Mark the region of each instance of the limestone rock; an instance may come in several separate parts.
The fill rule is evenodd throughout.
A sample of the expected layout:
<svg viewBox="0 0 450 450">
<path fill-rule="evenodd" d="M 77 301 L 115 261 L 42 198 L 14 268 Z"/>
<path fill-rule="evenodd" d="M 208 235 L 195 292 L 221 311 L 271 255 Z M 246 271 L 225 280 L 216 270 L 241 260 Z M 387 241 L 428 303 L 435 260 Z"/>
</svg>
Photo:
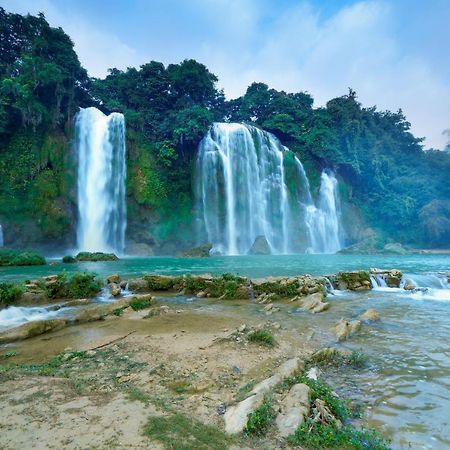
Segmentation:
<svg viewBox="0 0 450 450">
<path fill-rule="evenodd" d="M 66 321 L 62 319 L 52 319 L 46 320 L 33 321 L 25 323 L 15 328 L 0 333 L 0 344 L 22 340 L 36 336 L 46 333 L 50 331 L 55 331 L 65 327 L 66 325 Z"/>
<path fill-rule="evenodd" d="M 117 296 L 121 294 L 121 289 L 119 284 L 114 283 L 110 283 L 109 286 L 110 291 L 112 296 Z"/>
<path fill-rule="evenodd" d="M 135 292 L 141 293 L 142 292 L 149 292 L 149 288 L 148 283 L 145 279 L 141 278 L 137 278 L 133 279 L 129 279 L 127 284 L 130 291 Z"/>
<path fill-rule="evenodd" d="M 361 321 L 357 320 L 349 321 L 342 319 L 335 325 L 335 333 L 338 341 L 342 341 L 347 339 L 360 330 L 361 326 Z"/>
<path fill-rule="evenodd" d="M 370 322 L 380 320 L 378 312 L 375 309 L 371 308 L 367 310 L 360 316 L 360 320 Z"/>
<path fill-rule="evenodd" d="M 311 294 L 307 296 L 301 300 L 301 306 L 303 309 L 312 311 L 314 313 L 319 313 L 324 311 L 329 308 L 329 303 L 323 301 L 325 295 L 321 292 L 316 292 L 318 293 Z"/>
<path fill-rule="evenodd" d="M 108 284 L 113 283 L 119 284 L 121 283 L 121 279 L 119 275 L 120 274 L 112 274 L 108 276 L 107 279 L 106 278 Z"/>
<path fill-rule="evenodd" d="M 225 427 L 225 431 L 230 434 L 236 434 L 242 432 L 246 426 L 249 414 L 259 407 L 262 403 L 265 395 L 285 378 L 293 375 L 302 369 L 304 366 L 303 362 L 298 359 L 300 358 L 293 358 L 283 363 L 275 374 L 257 384 L 250 393 L 248 398 L 239 403 L 228 408 L 224 415 Z"/>
<path fill-rule="evenodd" d="M 276 422 L 279 432 L 282 437 L 287 437 L 295 432 L 309 414 L 310 410 L 310 401 L 311 389 L 305 384 L 301 383 L 293 385 L 292 387 L 287 395 L 282 402 L 281 407 L 281 411 L 276 418 Z"/>
</svg>

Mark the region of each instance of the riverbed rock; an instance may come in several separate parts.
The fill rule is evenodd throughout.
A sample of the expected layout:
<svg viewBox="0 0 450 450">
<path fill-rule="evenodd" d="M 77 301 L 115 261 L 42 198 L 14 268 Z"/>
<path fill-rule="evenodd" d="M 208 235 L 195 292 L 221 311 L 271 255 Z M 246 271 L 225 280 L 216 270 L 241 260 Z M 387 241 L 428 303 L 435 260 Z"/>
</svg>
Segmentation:
<svg viewBox="0 0 450 450">
<path fill-rule="evenodd" d="M 106 279 L 108 284 L 112 283 L 119 284 L 120 286 L 121 280 L 120 275 L 118 274 L 110 274 Z"/>
<path fill-rule="evenodd" d="M 374 309 L 372 308 L 370 308 L 364 312 L 359 318 L 362 321 L 366 321 L 371 322 L 376 321 L 380 319 L 378 312 Z"/>
<path fill-rule="evenodd" d="M 150 290 L 148 282 L 143 278 L 136 278 L 128 280 L 127 285 L 129 290 L 133 292 L 139 293 L 143 293 L 151 291 Z"/>
<path fill-rule="evenodd" d="M 324 294 L 321 292 L 316 292 L 318 293 L 311 294 L 305 297 L 301 301 L 301 305 L 302 309 L 308 310 L 314 313 L 319 313 L 324 311 L 329 308 L 329 303 L 323 302 L 324 298 Z"/>
<path fill-rule="evenodd" d="M 310 402 L 311 390 L 306 384 L 300 383 L 292 386 L 285 398 L 283 400 L 280 407 L 281 410 L 276 419 L 276 424 L 278 428 L 280 436 L 287 437 L 295 432 L 298 427 L 302 424 L 306 417 L 308 417 L 310 412 Z"/>
<path fill-rule="evenodd" d="M 0 344 L 22 340 L 26 339 L 46 333 L 50 331 L 55 331 L 64 328 L 66 325 L 66 321 L 62 319 L 52 319 L 48 320 L 43 320 L 28 322 L 21 325 L 12 329 L 0 333 Z"/>
<path fill-rule="evenodd" d="M 387 270 L 374 268 L 369 271 L 372 276 L 377 276 L 382 278 L 386 282 L 387 286 L 392 288 L 396 288 L 400 287 L 401 282 L 403 274 L 400 270 L 396 269 L 391 269 Z"/>
<path fill-rule="evenodd" d="M 115 297 L 120 295 L 121 293 L 121 288 L 119 284 L 114 283 L 110 283 L 109 286 L 109 290 L 110 288 L 111 295 Z"/>
<path fill-rule="evenodd" d="M 335 275 L 329 277 L 330 280 L 334 288 L 340 290 L 349 290 L 360 291 L 367 290 L 371 289 L 370 277 L 370 273 L 367 271 L 352 271 L 348 272 L 339 272 Z"/>
<path fill-rule="evenodd" d="M 224 415 L 225 427 L 225 431 L 230 434 L 236 434 L 243 431 L 248 421 L 248 414 L 254 411 L 263 403 L 265 395 L 285 378 L 292 376 L 304 368 L 304 363 L 298 358 L 293 358 L 282 364 L 276 373 L 272 376 L 262 381 L 255 386 L 246 399 L 228 408 Z"/>
<path fill-rule="evenodd" d="M 254 242 L 248 252 L 248 254 L 253 255 L 270 255 L 271 253 L 270 247 L 266 238 L 264 235 L 260 235 L 258 236 L 257 236 Z"/>
<path fill-rule="evenodd" d="M 360 330 L 361 326 L 361 320 L 356 320 L 350 321 L 342 319 L 335 325 L 335 333 L 338 341 L 342 341 L 347 339 Z"/>
</svg>

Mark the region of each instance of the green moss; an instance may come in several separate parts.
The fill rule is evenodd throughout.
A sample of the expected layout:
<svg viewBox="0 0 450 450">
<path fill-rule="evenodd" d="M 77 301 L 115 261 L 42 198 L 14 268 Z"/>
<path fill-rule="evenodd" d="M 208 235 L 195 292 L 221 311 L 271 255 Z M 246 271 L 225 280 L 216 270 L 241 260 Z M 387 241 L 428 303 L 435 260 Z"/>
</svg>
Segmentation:
<svg viewBox="0 0 450 450">
<path fill-rule="evenodd" d="M 46 263 L 45 258 L 39 253 L 35 251 L 24 251 L 8 249 L 0 249 L 0 266 L 20 266 L 45 265 Z"/>
<path fill-rule="evenodd" d="M 261 436 L 265 435 L 268 430 L 273 423 L 275 419 L 276 414 L 274 409 L 270 398 L 266 397 L 261 405 L 253 412 L 248 415 L 248 419 L 247 424 L 244 430 L 244 434 L 251 435 Z"/>
<path fill-rule="evenodd" d="M 0 306 L 8 306 L 13 304 L 17 302 L 20 298 L 24 292 L 24 288 L 22 285 L 13 283 L 0 283 Z"/>
<path fill-rule="evenodd" d="M 195 420 L 188 418 L 180 413 L 176 413 L 168 416 L 154 417 L 150 418 L 144 430 L 144 434 L 153 440 L 159 441 L 167 450 L 227 450 L 229 447 L 230 439 L 222 431 L 215 427 L 207 425 Z"/>
</svg>

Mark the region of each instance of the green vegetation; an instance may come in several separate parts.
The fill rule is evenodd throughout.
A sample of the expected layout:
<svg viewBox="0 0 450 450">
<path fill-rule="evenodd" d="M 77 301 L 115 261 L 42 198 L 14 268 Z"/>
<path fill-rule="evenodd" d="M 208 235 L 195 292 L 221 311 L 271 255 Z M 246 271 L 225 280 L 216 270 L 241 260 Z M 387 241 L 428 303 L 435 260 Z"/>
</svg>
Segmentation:
<svg viewBox="0 0 450 450">
<path fill-rule="evenodd" d="M 248 419 L 247 424 L 244 430 L 244 434 L 251 435 L 262 436 L 266 434 L 269 428 L 273 423 L 275 419 L 276 415 L 275 411 L 273 408 L 271 399 L 269 397 L 265 397 L 263 403 L 253 412 L 248 415 Z"/>
<path fill-rule="evenodd" d="M 175 413 L 167 416 L 150 417 L 144 431 L 145 435 L 152 439 L 160 442 L 166 449 L 189 450 L 228 450 L 230 440 L 222 431 L 215 427 L 207 425 L 195 420 L 189 418 L 179 413 Z"/>
<path fill-rule="evenodd" d="M 37 252 L 33 251 L 23 251 L 8 249 L 0 249 L 0 266 L 18 266 L 41 265 L 45 265 L 46 263 L 45 259 L 42 255 Z"/>
<path fill-rule="evenodd" d="M 273 347 L 275 344 L 275 340 L 270 330 L 262 329 L 260 330 L 256 330 L 248 334 L 248 339 L 250 342 L 254 342 L 259 343 L 265 345 L 269 347 Z"/>
<path fill-rule="evenodd" d="M 78 261 L 87 261 L 91 262 L 104 261 L 115 261 L 120 259 L 113 253 L 91 252 L 80 252 L 75 256 L 75 260 Z M 68 261 L 64 261 L 62 262 L 66 262 Z"/>
<path fill-rule="evenodd" d="M 141 310 L 146 309 L 152 306 L 152 300 L 148 299 L 149 300 L 138 300 L 140 299 L 129 302 L 129 306 L 135 311 L 137 311 Z"/>
<path fill-rule="evenodd" d="M 77 261 L 75 257 L 66 255 L 66 256 L 63 257 L 62 260 L 63 263 L 76 263 Z"/>
<path fill-rule="evenodd" d="M 69 275 L 63 271 L 54 278 L 50 280 L 42 279 L 38 281 L 38 286 L 46 295 L 49 299 L 64 298 L 90 298 L 95 296 L 101 289 L 102 285 L 96 278 L 96 274 L 87 272 L 77 272 Z"/>
<path fill-rule="evenodd" d="M 340 448 L 344 449 L 367 450 L 387 450 L 390 448 L 386 440 L 373 430 L 362 430 L 356 429 L 350 426 L 344 426 L 339 428 L 329 424 L 317 423 L 308 418 L 298 429 L 294 435 L 289 437 L 288 441 L 291 445 L 298 446 L 309 449 L 322 449 L 326 448 L 335 449 Z"/>
<path fill-rule="evenodd" d="M 317 352 L 311 357 L 310 362 L 316 365 L 321 366 L 335 366 L 339 367 L 344 366 L 350 366 L 356 369 L 366 367 L 368 359 L 366 355 L 362 351 L 343 352 L 336 349 L 330 348 L 326 348 Z"/>
<path fill-rule="evenodd" d="M 11 283 L 0 283 L 0 306 L 8 306 L 13 304 L 17 302 L 20 298 L 24 292 L 24 288 L 21 284 Z"/>
</svg>

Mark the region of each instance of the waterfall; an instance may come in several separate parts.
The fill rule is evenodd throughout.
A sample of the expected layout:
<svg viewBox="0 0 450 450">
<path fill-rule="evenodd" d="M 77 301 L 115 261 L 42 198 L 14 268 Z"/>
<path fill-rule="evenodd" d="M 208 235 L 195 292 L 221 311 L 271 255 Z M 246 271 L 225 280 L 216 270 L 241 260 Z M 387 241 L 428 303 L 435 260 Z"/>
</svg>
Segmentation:
<svg viewBox="0 0 450 450">
<path fill-rule="evenodd" d="M 1 224 L 0 225 L 0 248 L 4 247 L 4 239 L 3 228 Z"/>
<path fill-rule="evenodd" d="M 125 246 L 126 215 L 125 192 L 126 171 L 125 126 L 124 115 L 117 113 L 113 113 L 107 116 L 97 109 L 93 107 L 79 110 L 76 119 L 76 146 L 78 161 L 78 214 L 77 241 L 78 249 L 82 251 L 97 251 L 123 253 Z"/>
<path fill-rule="evenodd" d="M 281 144 L 275 136 L 252 126 L 238 123 L 214 123 L 200 144 L 197 158 L 196 191 L 200 241 L 204 241 L 204 232 L 213 246 L 212 253 L 230 255 L 247 254 L 257 239 L 264 239 L 272 254 L 298 253 L 307 251 L 316 253 L 333 252 L 341 249 L 336 178 L 330 173 L 323 172 L 318 202 L 316 207 L 311 194 L 309 182 L 300 160 Z"/>
<path fill-rule="evenodd" d="M 318 206 L 316 206 L 312 203 L 307 206 L 306 211 L 306 222 L 311 246 L 307 251 L 311 253 L 334 253 L 340 250 L 343 246 L 341 240 L 341 229 L 339 217 L 339 203 L 337 187 L 337 181 L 334 174 L 323 171 L 321 177 Z"/>
</svg>

